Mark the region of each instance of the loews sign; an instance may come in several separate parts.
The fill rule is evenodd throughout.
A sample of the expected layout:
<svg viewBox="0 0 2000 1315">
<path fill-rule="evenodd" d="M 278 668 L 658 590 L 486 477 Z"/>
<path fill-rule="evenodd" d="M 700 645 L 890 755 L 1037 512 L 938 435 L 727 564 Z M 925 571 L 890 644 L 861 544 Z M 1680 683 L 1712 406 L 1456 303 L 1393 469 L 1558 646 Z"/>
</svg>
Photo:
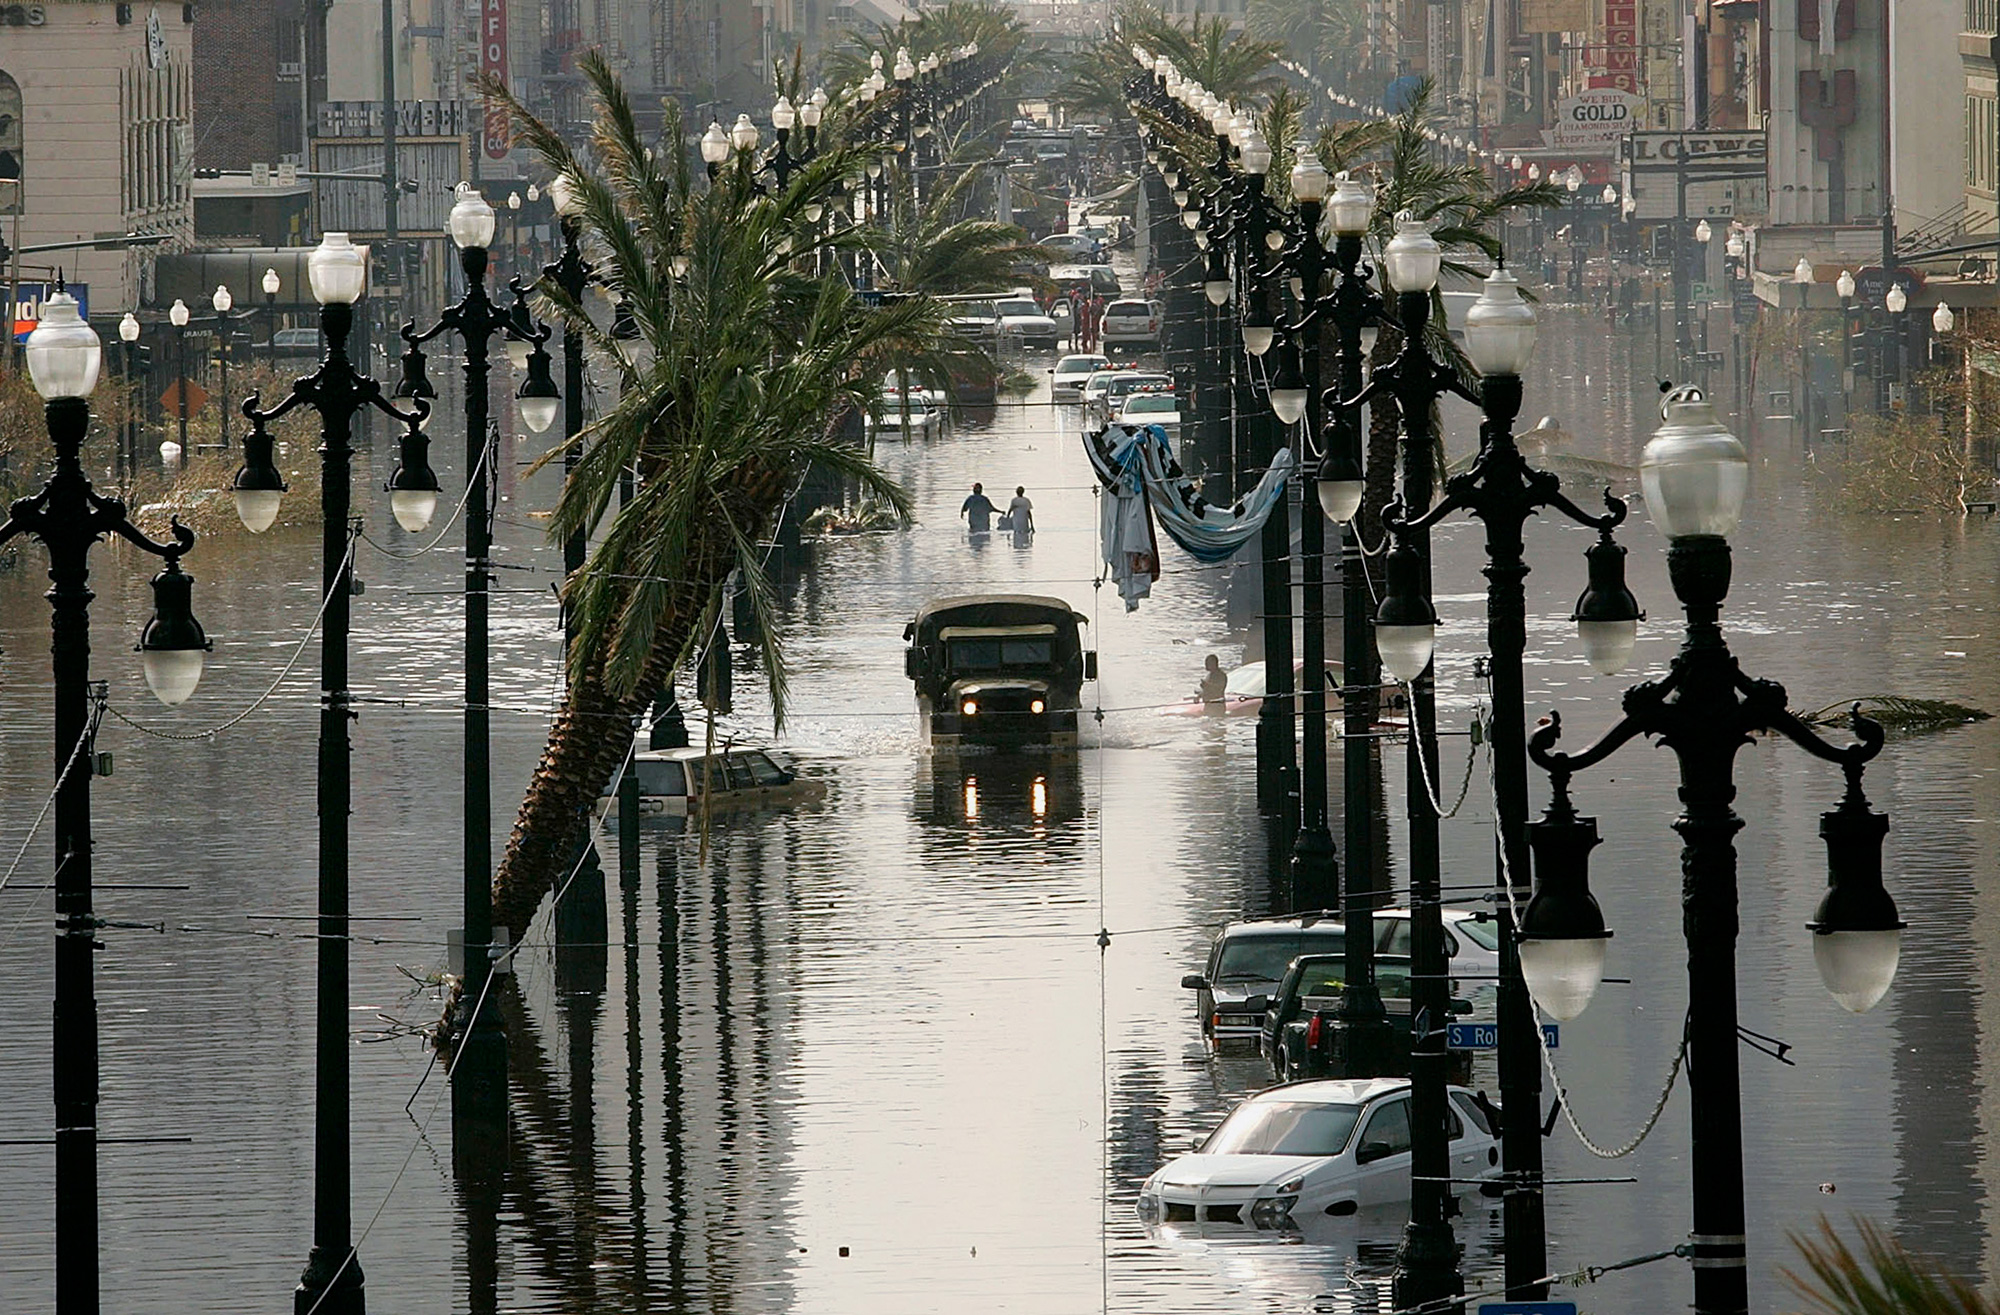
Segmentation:
<svg viewBox="0 0 2000 1315">
<path fill-rule="evenodd" d="M 1694 132 L 1648 131 L 1629 133 L 1621 154 L 1632 172 L 1673 172 L 1684 167 L 1691 173 L 1713 176 L 1763 176 L 1768 143 L 1764 132 Z"/>
<path fill-rule="evenodd" d="M 10 4 L 0 4 L 0 26 L 8 27 L 41 26 L 45 25 L 47 20 L 46 7 L 41 4 Z"/>
</svg>

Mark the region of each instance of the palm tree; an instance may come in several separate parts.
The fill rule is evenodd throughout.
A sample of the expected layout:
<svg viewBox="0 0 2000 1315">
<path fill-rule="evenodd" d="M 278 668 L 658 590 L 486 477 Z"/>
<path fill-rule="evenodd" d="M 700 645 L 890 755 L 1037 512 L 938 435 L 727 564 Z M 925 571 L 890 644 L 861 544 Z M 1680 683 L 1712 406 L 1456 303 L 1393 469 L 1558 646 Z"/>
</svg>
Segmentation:
<svg viewBox="0 0 2000 1315">
<path fill-rule="evenodd" d="M 1337 162 L 1350 170 L 1373 168 L 1377 195 L 1371 239 L 1378 251 L 1392 238 L 1396 216 L 1405 212 L 1426 223 L 1447 254 L 1444 269 L 1468 277 L 1483 277 L 1483 271 L 1466 262 L 1469 255 L 1496 261 L 1504 254 L 1491 229 L 1509 211 L 1560 205 L 1563 193 L 1546 182 L 1494 192 L 1483 169 L 1475 163 L 1445 157 L 1426 134 L 1436 119 L 1431 110 L 1433 83 L 1427 78 L 1420 84 L 1401 115 L 1389 127 L 1374 161 L 1349 155 L 1360 132 L 1338 125 L 1323 131 L 1320 139 L 1330 165 Z M 1371 403 L 1362 522 L 1364 533 L 1371 541 L 1381 539 L 1381 512 L 1392 501 L 1402 416 L 1394 397 L 1383 394 Z M 1446 330 L 1441 294 L 1434 294 L 1428 339 L 1435 357 L 1458 362 L 1469 380 L 1470 372 Z M 1370 364 L 1378 367 L 1392 360 L 1403 344 L 1401 331 L 1389 323 L 1378 334 Z M 1432 468 L 1442 472 L 1447 466 L 1440 450 Z M 1441 439 L 1442 426 L 1434 423 L 1431 431 Z"/>
<path fill-rule="evenodd" d="M 1806 1262 L 1807 1275 L 1781 1270 L 1788 1285 L 1819 1315 L 2000 1315 L 2000 1305 L 1960 1278 L 1945 1273 L 1932 1262 L 1911 1254 L 1870 1220 L 1856 1218 L 1862 1249 L 1859 1257 L 1822 1216 L 1816 1239 L 1788 1235 Z"/>
<path fill-rule="evenodd" d="M 623 87 L 595 51 L 578 60 L 597 103 L 587 162 L 496 83 L 482 89 L 507 105 L 518 136 L 553 172 L 571 179 L 583 206 L 579 223 L 600 275 L 630 308 L 651 358 L 637 363 L 562 290 L 545 282 L 539 289 L 551 311 L 607 358 L 624 362 L 624 394 L 578 437 L 582 457 L 562 488 L 549 529 L 556 540 L 601 529 L 598 546 L 564 588 L 575 636 L 569 652 L 567 689 L 495 877 L 494 918 L 521 929 L 576 855 L 592 804 L 627 758 L 634 721 L 668 688 L 674 672 L 714 623 L 725 578 L 739 570 L 756 610 L 775 716 L 784 717 L 785 665 L 758 542 L 806 465 L 816 463 L 857 481 L 867 494 L 905 512 L 907 495 L 835 435 L 840 417 L 873 404 L 884 362 L 920 351 L 940 330 L 940 310 L 925 297 L 865 307 L 837 274 L 812 275 L 803 260 L 820 241 L 804 217 L 808 205 L 831 206 L 836 181 L 860 167 L 851 151 L 831 145 L 778 195 L 756 195 L 746 166 L 732 163 L 713 187 L 697 187 L 687 167 L 678 117 L 670 105 L 657 160 L 649 157 Z M 642 477 L 636 496 L 612 512 L 619 474 L 631 467 Z M 677 255 L 686 257 L 685 276 L 673 275 Z"/>
<path fill-rule="evenodd" d="M 1002 291 L 1022 281 L 1015 268 L 1026 259 L 1048 259 L 1049 253 L 1029 241 L 1026 232 L 1015 224 L 965 216 L 970 191 L 985 177 L 978 168 L 966 168 L 920 201 L 907 173 L 896 163 L 886 169 L 890 205 L 875 225 L 859 235 L 879 259 L 887 286 L 899 291 L 944 295 Z"/>
<path fill-rule="evenodd" d="M 1348 87 L 1367 37 L 1365 18 L 1356 0 L 1249 0 L 1245 26 L 1255 36 L 1277 41 L 1307 65 L 1311 81 L 1321 86 Z"/>
</svg>

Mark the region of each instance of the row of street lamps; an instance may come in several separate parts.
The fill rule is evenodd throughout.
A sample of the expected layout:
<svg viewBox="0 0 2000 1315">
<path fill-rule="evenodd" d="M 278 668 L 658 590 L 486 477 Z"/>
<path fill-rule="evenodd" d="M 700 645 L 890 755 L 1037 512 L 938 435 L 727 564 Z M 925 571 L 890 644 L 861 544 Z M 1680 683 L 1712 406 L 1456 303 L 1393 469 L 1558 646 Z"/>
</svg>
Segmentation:
<svg viewBox="0 0 2000 1315">
<path fill-rule="evenodd" d="M 1412 1213 L 1397 1267 L 1398 1307 L 1456 1298 L 1464 1289 L 1451 1227 L 1445 1096 L 1447 995 L 1438 864 L 1430 528 L 1453 511 L 1468 511 L 1486 525 L 1489 654 L 1501 968 L 1498 987 L 1508 1295 L 1540 1299 L 1547 1271 L 1541 1155 L 1540 1037 L 1530 998 L 1558 1018 L 1575 1016 L 1601 977 L 1607 931 L 1588 889 L 1585 858 L 1597 832 L 1568 805 L 1568 778 L 1639 734 L 1655 735 L 1681 758 L 1690 1008 L 1688 1042 L 1693 1069 L 1695 1309 L 1715 1315 L 1746 1309 L 1739 1107 L 1735 1052 L 1733 755 L 1752 731 L 1773 730 L 1846 771 L 1848 794 L 1821 825 L 1829 844 L 1829 892 L 1813 925 L 1816 963 L 1842 1006 L 1862 1010 L 1879 1000 L 1894 973 L 1901 923 L 1882 885 L 1880 844 L 1887 825 L 1860 793 L 1861 768 L 1881 748 L 1880 728 L 1856 714 L 1857 743 L 1833 747 L 1787 712 L 1781 687 L 1741 676 L 1716 624 L 1728 580 L 1728 544 L 1747 490 L 1748 459 L 1697 388 L 1674 390 L 1641 464 L 1648 513 L 1670 541 L 1669 572 L 1688 617 L 1688 637 L 1668 676 L 1627 693 L 1625 721 L 1575 757 L 1552 752 L 1559 717 L 1528 742 L 1524 703 L 1525 610 L 1523 532 L 1528 517 L 1551 507 L 1597 533 L 1573 618 L 1592 667 L 1613 675 L 1628 661 L 1643 614 L 1624 581 L 1624 549 L 1611 538 L 1627 507 L 1607 492 L 1603 514 L 1589 514 L 1563 496 L 1557 476 L 1529 466 L 1512 438 L 1538 325 L 1511 272 L 1496 267 L 1466 316 L 1465 351 L 1480 380 L 1476 391 L 1428 349 L 1443 252 L 1423 225 L 1402 214 L 1380 256 L 1404 342 L 1399 356 L 1362 386 L 1361 331 L 1390 313 L 1359 257 L 1372 220 L 1373 189 L 1346 174 L 1333 179 L 1303 147 L 1291 175 L 1296 217 L 1259 220 L 1272 151 L 1252 122 L 1157 57 L 1133 50 L 1142 72 L 1126 89 L 1148 130 L 1147 151 L 1207 259 L 1203 291 L 1219 307 L 1241 286 L 1243 350 L 1253 357 L 1279 352 L 1266 395 L 1284 425 L 1301 424 L 1318 496 L 1303 501 L 1307 791 L 1300 848 L 1325 818 L 1324 724 L 1312 718 L 1323 545 L 1316 510 L 1344 523 L 1348 837 L 1367 831 L 1365 725 L 1356 727 L 1357 675 L 1366 665 L 1367 592 L 1354 524 L 1363 496 L 1362 407 L 1393 396 L 1401 418 L 1401 496 L 1382 515 L 1392 539 L 1372 633 L 1382 669 L 1410 690 L 1409 812 L 1414 1018 L 1429 1021 L 1412 1037 Z M 1344 1071 L 1356 1076 L 1394 1071 L 1369 1035 L 1380 1025 L 1367 930 L 1374 895 L 1350 853 L 1347 993 L 1341 1005 Z M 1448 391 L 1482 408 L 1480 450 L 1471 469 L 1446 481 L 1434 507 L 1430 409 Z M 1528 823 L 1527 761 L 1531 758 L 1554 776 L 1555 800 L 1541 822 Z M 1269 315 L 1270 277 L 1286 270 L 1299 317 L 1288 324 Z M 1320 322 L 1334 325 L 1339 385 L 1322 392 Z M 1177 146 L 1212 128 L 1218 155 L 1206 172 Z M 1332 230 L 1338 284 L 1323 293 L 1321 227 Z M 1241 230 L 1278 234 L 1271 266 Z M 1232 276 L 1219 235 L 1237 235 Z"/>
</svg>

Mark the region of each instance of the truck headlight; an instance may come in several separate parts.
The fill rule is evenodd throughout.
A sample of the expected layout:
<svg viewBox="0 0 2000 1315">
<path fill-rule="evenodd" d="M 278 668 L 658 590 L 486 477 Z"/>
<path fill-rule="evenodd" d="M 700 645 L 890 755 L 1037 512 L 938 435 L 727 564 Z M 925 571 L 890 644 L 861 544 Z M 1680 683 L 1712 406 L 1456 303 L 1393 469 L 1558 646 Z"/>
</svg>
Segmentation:
<svg viewBox="0 0 2000 1315">
<path fill-rule="evenodd" d="M 1045 710 L 1045 701 L 1041 699 L 1035 699 L 1031 701 L 1030 710 L 1033 714 L 1042 714 Z"/>
<path fill-rule="evenodd" d="M 976 700 L 968 699 L 963 702 L 961 709 L 962 714 L 968 716 L 975 715 L 978 711 L 978 705 Z"/>
</svg>

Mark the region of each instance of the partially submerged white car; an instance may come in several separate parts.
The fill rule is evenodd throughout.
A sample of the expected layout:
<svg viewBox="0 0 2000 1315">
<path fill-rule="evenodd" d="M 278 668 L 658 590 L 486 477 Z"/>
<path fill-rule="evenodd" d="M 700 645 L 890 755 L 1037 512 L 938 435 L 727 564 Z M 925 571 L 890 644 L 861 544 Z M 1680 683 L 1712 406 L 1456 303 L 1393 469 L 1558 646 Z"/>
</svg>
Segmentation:
<svg viewBox="0 0 2000 1315">
<path fill-rule="evenodd" d="M 1236 1223 L 1257 1230 L 1291 1229 L 1315 1217 L 1351 1215 L 1373 1207 L 1408 1205 L 1411 1179 L 1410 1082 L 1405 1078 L 1308 1080 L 1273 1087 L 1242 1102 L 1193 1152 L 1170 1161 L 1142 1184 L 1136 1205 L 1140 1219 L 1151 1225 Z M 1497 1183 L 1501 1174 L 1497 1108 L 1465 1088 L 1447 1087 L 1450 1191 L 1455 1197 Z"/>
</svg>

